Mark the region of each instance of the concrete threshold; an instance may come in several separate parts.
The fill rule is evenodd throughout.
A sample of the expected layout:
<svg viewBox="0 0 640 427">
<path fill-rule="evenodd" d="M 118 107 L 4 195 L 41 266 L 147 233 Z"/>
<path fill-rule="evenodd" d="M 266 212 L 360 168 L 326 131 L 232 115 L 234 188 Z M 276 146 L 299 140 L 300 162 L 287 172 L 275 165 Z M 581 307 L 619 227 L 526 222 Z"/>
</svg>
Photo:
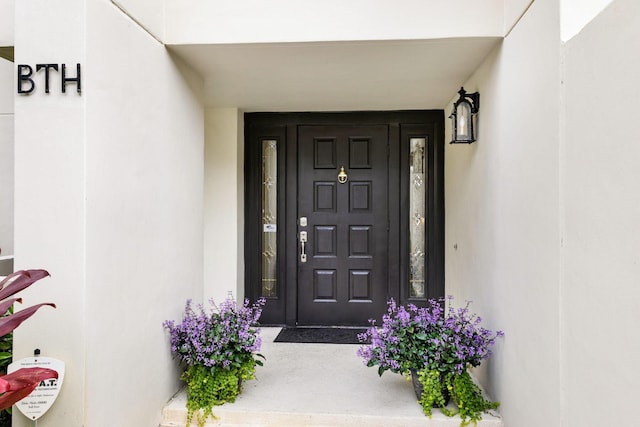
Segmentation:
<svg viewBox="0 0 640 427">
<path fill-rule="evenodd" d="M 262 328 L 263 346 L 261 353 L 266 357 L 265 366 L 257 367 L 256 379 L 245 383 L 241 394 L 234 403 L 215 407 L 213 412 L 216 419 L 210 418 L 205 426 L 244 427 L 359 427 L 456 427 L 460 425 L 459 417 L 448 418 L 436 409 L 431 419 L 424 415 L 418 403 L 411 383 L 400 375 L 387 372 L 379 378 L 376 368 L 367 368 L 356 354 L 359 345 L 273 343 L 281 328 Z M 186 394 L 183 389 L 163 408 L 163 421 L 159 427 L 186 427 Z M 478 427 L 502 427 L 503 423 L 497 414 L 484 414 Z"/>
</svg>

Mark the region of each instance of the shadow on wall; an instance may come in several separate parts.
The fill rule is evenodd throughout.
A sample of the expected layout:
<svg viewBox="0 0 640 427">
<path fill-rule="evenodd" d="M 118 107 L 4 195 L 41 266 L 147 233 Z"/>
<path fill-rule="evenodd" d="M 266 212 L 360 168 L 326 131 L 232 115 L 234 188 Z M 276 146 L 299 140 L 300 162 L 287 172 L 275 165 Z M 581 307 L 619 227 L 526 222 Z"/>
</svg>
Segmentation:
<svg viewBox="0 0 640 427">
<path fill-rule="evenodd" d="M 14 256 L 12 255 L 2 256 L 1 253 L 1 248 L 0 251 L 0 277 L 5 276 L 7 276 L 15 271 L 13 269 L 14 267 Z"/>
</svg>

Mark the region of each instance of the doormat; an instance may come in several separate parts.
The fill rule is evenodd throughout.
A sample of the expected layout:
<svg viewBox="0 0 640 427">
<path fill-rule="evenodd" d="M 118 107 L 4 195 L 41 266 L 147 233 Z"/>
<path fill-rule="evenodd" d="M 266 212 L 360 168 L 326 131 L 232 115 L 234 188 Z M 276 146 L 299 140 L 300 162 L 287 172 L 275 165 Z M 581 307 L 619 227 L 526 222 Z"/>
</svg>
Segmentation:
<svg viewBox="0 0 640 427">
<path fill-rule="evenodd" d="M 273 342 L 294 343 L 314 343 L 337 344 L 361 344 L 356 335 L 366 332 L 366 328 L 283 328 Z"/>
</svg>

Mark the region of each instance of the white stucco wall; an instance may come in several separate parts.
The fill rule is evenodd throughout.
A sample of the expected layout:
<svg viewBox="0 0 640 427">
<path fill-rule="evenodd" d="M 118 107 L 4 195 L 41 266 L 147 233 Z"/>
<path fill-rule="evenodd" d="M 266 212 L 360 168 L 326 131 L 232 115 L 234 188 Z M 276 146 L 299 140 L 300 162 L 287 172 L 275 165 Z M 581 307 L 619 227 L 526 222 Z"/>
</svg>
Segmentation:
<svg viewBox="0 0 640 427">
<path fill-rule="evenodd" d="M 106 71 L 89 74 L 87 80 L 86 183 L 87 337 L 86 426 L 155 426 L 159 422 L 161 407 L 179 387 L 177 366 L 170 353 L 166 334 L 161 325 L 165 319 L 180 319 L 186 298 L 199 299 L 202 292 L 202 197 L 203 187 L 204 113 L 198 94 L 201 88 L 200 80 L 183 66 L 174 62 L 164 47 L 107 1 L 89 1 L 87 12 L 87 69 Z M 126 381 L 106 366 L 124 374 L 134 371 L 134 381 Z M 116 310 L 115 324 L 106 320 Z M 116 325 L 122 332 L 113 333 Z"/>
<path fill-rule="evenodd" d="M 57 403 L 38 424 L 79 426 L 83 424 L 85 407 L 84 394 L 85 375 L 86 323 L 85 202 L 85 97 L 79 96 L 72 90 L 62 95 L 58 76 L 50 94 L 46 95 L 39 80 L 36 92 L 30 96 L 15 96 L 15 242 L 16 268 L 45 268 L 53 275 L 22 293 L 25 307 L 40 302 L 56 302 L 58 309 L 45 308 L 18 328 L 14 335 L 14 358 L 31 357 L 35 348 L 41 349 L 42 355 L 61 359 L 66 363 L 67 375 Z M 84 0 L 35 0 L 28 2 L 16 2 L 15 51 L 15 64 L 32 64 L 50 62 L 73 64 L 85 63 L 84 34 Z M 28 425 L 24 418 L 15 410 L 15 426 Z M 56 18 L 64 10 L 64 25 Z"/>
<path fill-rule="evenodd" d="M 14 95 L 15 89 L 14 68 L 14 64 L 3 58 L 0 58 L 0 114 L 5 115 L 13 115 L 14 111 Z"/>
<path fill-rule="evenodd" d="M 445 155 L 446 247 L 445 252 L 447 293 L 455 295 L 460 304 L 467 300 L 473 300 L 472 309 L 482 316 L 488 327 L 505 331 L 505 338 L 498 340 L 494 355 L 479 374 L 492 396 L 502 402 L 501 409 L 505 425 L 522 427 L 559 426 L 562 395 L 560 379 L 559 277 L 559 134 L 560 52 L 558 0 L 534 3 L 503 42 L 463 86 L 469 91 L 480 91 L 479 140 L 471 145 L 447 145 Z"/>
<path fill-rule="evenodd" d="M 13 63 L 0 58 L 0 247 L 3 255 L 12 255 L 14 251 L 13 226 L 14 170 L 14 103 L 13 94 L 14 88 Z"/>
<path fill-rule="evenodd" d="M 458 0 L 454 2 L 435 0 L 399 0 L 392 2 L 384 0 L 326 0 L 320 1 L 274 0 L 267 2 L 260 0 L 192 0 L 186 8 L 184 0 L 165 0 L 166 26 L 165 41 L 170 44 L 199 43 L 248 43 L 353 40 L 420 39 L 475 36 L 501 36 L 503 32 L 503 0 Z"/>
<path fill-rule="evenodd" d="M 0 57 L 0 248 L 3 256 L 14 254 L 13 226 L 14 168 L 13 160 L 14 154 L 14 125 L 13 120 L 14 108 L 13 91 L 14 93 L 13 63 Z M 0 46 L 14 46 L 14 0 L 0 0 Z"/>
<path fill-rule="evenodd" d="M 203 249 L 202 220 L 204 113 L 198 94 L 203 83 L 185 67 L 174 62 L 163 46 L 106 0 L 78 0 L 74 2 L 45 0 L 17 5 L 16 62 L 32 64 L 39 62 L 81 63 L 83 67 L 83 94 L 39 91 L 29 97 L 16 97 L 16 213 L 16 253 L 19 267 L 46 267 L 54 276 L 28 290 L 24 302 L 55 301 L 58 310 L 43 310 L 18 329 L 16 336 L 16 357 L 30 356 L 34 347 L 40 347 L 45 355 L 59 358 L 66 362 L 65 384 L 55 406 L 37 424 L 41 426 L 158 426 L 163 405 L 179 387 L 177 366 L 170 353 L 167 336 L 161 325 L 165 319 L 180 319 L 186 298 L 199 299 L 202 293 Z M 16 413 L 14 426 L 25 426 L 29 423 Z"/>
<path fill-rule="evenodd" d="M 158 39 L 170 43 L 195 43 L 216 42 L 235 43 L 277 41 L 359 40 L 436 38 L 475 36 L 495 36 L 507 34 L 533 0 L 493 0 L 480 3 L 474 0 L 461 0 L 454 2 L 444 2 L 436 0 L 403 0 L 391 3 L 383 0 L 367 0 L 308 2 L 302 4 L 294 0 L 279 0 L 266 3 L 258 0 L 190 1 L 187 8 L 182 0 L 111 0 L 115 4 Z M 593 3 L 611 0 L 586 0 Z"/>
<path fill-rule="evenodd" d="M 494 396 L 500 400 L 505 425 L 540 426 L 627 425 L 640 382 L 640 375 L 632 368 L 640 348 L 640 339 L 632 330 L 638 322 L 637 308 L 640 298 L 637 281 L 640 271 L 638 234 L 640 181 L 637 167 L 640 151 L 620 108 L 611 108 L 640 96 L 636 83 L 640 61 L 628 53 L 640 48 L 639 5 L 635 0 L 617 0 L 600 4 L 566 45 L 560 40 L 556 2 L 535 2 L 504 42 L 464 86 L 481 92 L 480 140 L 472 146 L 448 146 L 446 153 L 446 260 L 447 292 L 474 301 L 474 307 L 492 327 L 506 330 L 492 361 L 479 374 Z M 581 19 L 582 11 L 563 9 L 563 13 L 574 13 L 571 19 Z"/>
<path fill-rule="evenodd" d="M 535 0 L 504 0 L 504 35 L 508 34 L 518 21 L 524 14 L 528 8 Z"/>
<path fill-rule="evenodd" d="M 13 46 L 14 42 L 14 22 L 15 0 L 0 0 L 0 46 Z"/>
<path fill-rule="evenodd" d="M 244 159 L 243 114 L 235 108 L 206 109 L 205 130 L 206 145 L 205 152 L 204 220 L 204 300 L 212 298 L 217 302 L 224 300 L 231 291 L 236 298 L 244 298 Z"/>
<path fill-rule="evenodd" d="M 567 427 L 610 425 L 619 426 L 632 424 L 640 385 L 640 373 L 635 368 L 640 350 L 640 336 L 636 330 L 639 322 L 640 292 L 639 282 L 640 272 L 640 168 L 640 140 L 633 132 L 635 121 L 628 116 L 626 107 L 640 97 L 638 78 L 640 74 L 640 58 L 632 53 L 640 50 L 640 3 L 635 0 L 616 0 L 566 45 L 565 54 L 564 139 L 562 159 L 563 229 L 563 280 L 561 305 L 563 323 L 562 358 L 566 408 L 564 415 Z"/>
<path fill-rule="evenodd" d="M 115 5 L 134 20 L 154 37 L 161 41 L 164 39 L 165 16 L 164 15 L 164 2 L 157 0 L 111 0 Z"/>
</svg>

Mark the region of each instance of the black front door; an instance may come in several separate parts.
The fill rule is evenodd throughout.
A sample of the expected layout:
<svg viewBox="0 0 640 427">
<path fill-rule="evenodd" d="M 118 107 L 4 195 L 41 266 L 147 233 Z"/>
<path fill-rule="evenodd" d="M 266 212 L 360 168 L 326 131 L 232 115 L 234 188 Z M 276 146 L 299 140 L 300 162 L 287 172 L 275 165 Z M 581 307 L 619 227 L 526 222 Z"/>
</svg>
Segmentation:
<svg viewBox="0 0 640 427">
<path fill-rule="evenodd" d="M 245 296 L 252 300 L 264 297 L 267 301 L 261 320 L 262 324 L 311 325 L 366 325 L 370 318 L 380 319 L 385 312 L 387 299 L 392 298 L 402 304 L 426 305 L 429 299 L 444 296 L 444 139 L 443 135 L 444 113 L 440 110 L 416 111 L 331 113 L 246 113 L 245 121 Z M 418 241 L 413 233 L 416 228 L 423 229 Z M 416 141 L 422 144 L 422 151 L 413 151 Z M 417 200 L 421 210 L 415 211 Z"/>
<path fill-rule="evenodd" d="M 349 125 L 331 125 L 327 126 L 299 126 L 298 131 L 298 196 L 296 200 L 298 216 L 297 293 L 298 325 L 363 325 L 370 318 L 378 317 L 385 309 L 387 296 L 388 232 L 388 125 L 357 126 Z"/>
</svg>

